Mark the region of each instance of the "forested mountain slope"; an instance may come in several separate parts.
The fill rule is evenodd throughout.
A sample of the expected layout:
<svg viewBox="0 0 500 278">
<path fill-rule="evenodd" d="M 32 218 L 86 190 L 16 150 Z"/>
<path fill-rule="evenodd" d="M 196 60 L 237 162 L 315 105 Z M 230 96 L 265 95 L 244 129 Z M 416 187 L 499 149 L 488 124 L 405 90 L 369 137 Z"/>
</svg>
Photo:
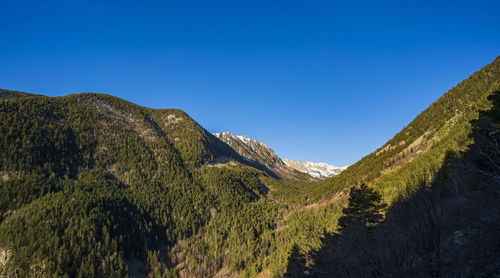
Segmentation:
<svg viewBox="0 0 500 278">
<path fill-rule="evenodd" d="M 480 112 L 492 108 L 491 96 L 500 89 L 500 57 L 459 84 L 434 103 L 389 142 L 333 178 L 319 183 L 307 182 L 305 178 L 290 179 L 277 177 L 269 170 L 274 163 L 250 163 L 228 145 L 206 131 L 182 111 L 175 109 L 149 109 L 105 94 L 85 93 L 54 98 L 13 91 L 0 90 L 0 274 L 8 276 L 107 277 L 209 277 L 213 276 L 272 277 L 285 275 L 298 276 L 324 276 L 322 263 L 343 275 L 357 276 L 355 269 L 384 273 L 394 263 L 376 249 L 389 246 L 397 256 L 401 250 L 405 258 L 391 273 L 396 278 L 410 267 L 414 274 L 428 273 L 437 277 L 443 268 L 436 270 L 435 263 L 445 262 L 434 256 L 442 250 L 452 253 L 458 245 L 438 245 L 443 249 L 427 248 L 437 240 L 449 240 L 465 219 L 445 215 L 458 221 L 444 222 L 442 235 L 415 247 L 410 228 L 417 225 L 424 234 L 437 225 L 426 217 L 426 213 L 449 202 L 470 204 L 469 210 L 481 212 L 471 217 L 483 221 L 481 231 L 467 229 L 464 239 L 478 237 L 483 248 L 496 237 L 489 232 L 497 228 L 497 218 L 487 217 L 488 213 L 498 215 L 497 188 L 485 191 L 470 180 L 486 181 L 497 178 L 498 152 L 494 143 L 498 136 L 498 113 L 489 114 L 489 138 L 479 140 L 473 135 Z M 347 201 L 349 188 L 366 181 L 370 188 L 383 193 L 382 199 L 393 204 L 385 214 L 387 220 L 375 234 L 395 240 L 391 245 L 355 230 L 344 242 L 345 233 L 337 228 L 337 222 Z M 423 202 L 413 201 L 414 196 L 430 196 L 438 200 L 433 203 Z M 487 202 L 467 201 L 469 195 L 486 196 Z M 370 254 L 370 268 L 352 267 L 366 260 L 366 254 Z M 467 173 L 464 168 L 475 169 L 473 174 L 449 176 L 450 171 Z M 491 161 L 482 161 L 483 144 Z M 419 194 L 421 188 L 444 188 Z M 481 268 L 482 260 L 471 263 L 470 267 Z M 367 252 L 353 256 L 352 248 Z M 367 250 L 358 248 L 360 243 L 366 243 Z M 408 211 L 414 222 L 404 218 Z M 476 183 L 484 187 L 495 183 Z M 460 211 L 458 204 L 450 212 Z M 494 244 L 489 254 L 496 252 Z"/>
<path fill-rule="evenodd" d="M 268 175 L 244 164 L 244 160 L 227 145 L 211 135 L 183 112 L 175 109 L 154 110 L 138 106 L 109 95 L 86 93 L 53 98 L 3 90 L 0 104 L 0 246 L 2 257 L 0 267 L 2 274 L 23 276 L 43 274 L 61 276 L 125 276 L 131 271 L 142 273 L 177 273 L 182 270 L 175 269 L 168 250 L 181 240 L 197 234 L 211 221 L 222 221 L 217 229 L 227 220 L 227 214 L 243 211 L 255 201 L 265 196 L 266 189 L 259 179 Z M 240 223 L 254 227 L 271 227 L 272 220 L 254 222 L 235 217 Z M 224 263 L 222 254 L 214 257 L 219 261 L 215 268 Z M 267 216 L 260 210 L 256 219 Z M 253 233 L 262 233 L 260 228 Z"/>
<path fill-rule="evenodd" d="M 260 273 L 273 276 L 283 274 L 286 268 L 288 253 L 293 244 L 300 243 L 306 248 L 317 246 L 324 231 L 333 231 L 339 211 L 338 204 L 330 203 L 318 209 L 303 206 L 308 198 L 304 178 L 292 181 L 277 178 L 265 168 L 245 160 L 226 144 L 210 134 L 179 109 L 149 109 L 105 94 L 85 93 L 53 98 L 12 91 L 2 90 L 0 104 L 0 249 L 0 274 L 8 276 L 109 277 L 203 277 L 226 274 L 252 278 Z"/>
<path fill-rule="evenodd" d="M 389 201 L 398 195 L 397 191 L 417 175 L 428 174 L 432 177 L 441 166 L 448 151 L 457 151 L 464 150 L 472 142 L 468 136 L 471 131 L 470 121 L 477 118 L 480 110 L 490 108 L 490 103 L 487 99 L 492 93 L 500 88 L 500 56 L 491 63 L 475 73 L 446 93 L 420 114 L 406 127 L 380 148 L 349 167 L 339 175 L 326 181 L 317 187 L 319 192 L 334 192 L 346 189 L 355 184 L 366 182 L 384 192 L 385 199 Z"/>
<path fill-rule="evenodd" d="M 472 130 L 468 137 L 472 142 L 465 150 L 457 152 L 449 151 L 441 168 L 433 176 L 420 175 L 407 182 L 389 208 L 383 212 L 386 204 L 381 203 L 382 195 L 366 185 L 356 186 L 351 189 L 348 204 L 339 220 L 339 230 L 334 233 L 325 233 L 320 247 L 304 252 L 293 248 L 287 271 L 285 276 L 300 277 L 495 277 L 500 277 L 500 162 L 500 152 L 498 146 L 500 138 L 500 91 L 495 91 L 489 98 L 493 107 L 480 112 L 478 120 L 471 120 Z"/>
</svg>

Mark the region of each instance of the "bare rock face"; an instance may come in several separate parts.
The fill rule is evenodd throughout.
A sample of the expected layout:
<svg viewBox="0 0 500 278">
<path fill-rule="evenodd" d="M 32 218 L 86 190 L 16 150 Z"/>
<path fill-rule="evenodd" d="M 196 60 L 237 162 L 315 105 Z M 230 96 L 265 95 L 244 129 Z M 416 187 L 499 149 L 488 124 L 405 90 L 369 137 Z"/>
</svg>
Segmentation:
<svg viewBox="0 0 500 278">
<path fill-rule="evenodd" d="M 0 267 L 6 264 L 9 259 L 11 255 L 11 251 L 7 249 L 7 250 L 0 249 Z"/>
<path fill-rule="evenodd" d="M 239 154 L 250 161 L 257 162 L 267 167 L 272 171 L 281 173 L 295 170 L 309 175 L 317 179 L 323 179 L 335 176 L 348 167 L 336 167 L 326 163 L 301 162 L 297 160 L 282 159 L 277 156 L 274 151 L 266 144 L 253 139 L 247 136 L 238 136 L 228 132 L 224 132 L 222 133 L 214 133 L 213 135 L 230 146 L 232 148 Z"/>
<path fill-rule="evenodd" d="M 274 150 L 270 148 L 267 144 L 255 140 L 246 136 L 237 136 L 229 132 L 225 132 L 221 133 L 212 133 L 216 137 L 227 144 L 239 154 L 250 161 L 257 162 L 267 167 L 271 170 L 280 170 L 286 167 L 284 162 L 275 154 Z"/>
<path fill-rule="evenodd" d="M 335 176 L 347 168 L 347 166 L 342 167 L 338 167 L 325 163 L 320 162 L 318 163 L 308 161 L 302 162 L 296 160 L 282 159 L 283 162 L 289 167 L 298 171 L 309 174 L 313 177 L 320 179 L 324 179 Z"/>
</svg>

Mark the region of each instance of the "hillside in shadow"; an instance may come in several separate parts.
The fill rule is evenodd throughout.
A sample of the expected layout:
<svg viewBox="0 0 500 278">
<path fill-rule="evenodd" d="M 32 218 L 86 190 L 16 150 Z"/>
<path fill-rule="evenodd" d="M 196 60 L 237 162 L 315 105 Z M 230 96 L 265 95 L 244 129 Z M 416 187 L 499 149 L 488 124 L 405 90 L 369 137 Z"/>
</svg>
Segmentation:
<svg viewBox="0 0 500 278">
<path fill-rule="evenodd" d="M 327 234 L 323 237 L 322 248 L 304 254 L 297 248 L 291 251 L 286 277 L 500 277 L 500 149 L 498 145 L 500 138 L 500 90 L 490 95 L 491 109 L 480 113 L 479 119 L 471 122 L 473 127 L 470 136 L 473 142 L 466 151 L 458 153 L 449 152 L 445 154 L 445 162 L 434 178 L 414 172 L 414 178 L 408 182 L 405 188 L 400 189 L 399 196 L 386 212 L 385 219 L 373 227 L 355 226 L 347 227 L 336 234 Z"/>
</svg>

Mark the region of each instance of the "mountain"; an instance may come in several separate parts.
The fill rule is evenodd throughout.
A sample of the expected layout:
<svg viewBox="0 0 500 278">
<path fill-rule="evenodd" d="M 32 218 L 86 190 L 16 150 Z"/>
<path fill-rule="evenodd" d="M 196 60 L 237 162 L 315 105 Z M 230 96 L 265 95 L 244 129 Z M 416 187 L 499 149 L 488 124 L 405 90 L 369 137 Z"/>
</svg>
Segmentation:
<svg viewBox="0 0 500 278">
<path fill-rule="evenodd" d="M 206 276 L 226 265 L 239 269 L 240 259 L 247 263 L 256 262 L 254 252 L 263 247 L 257 241 L 245 252 L 228 251 L 229 245 L 237 244 L 237 238 L 253 241 L 263 233 L 270 232 L 274 209 L 264 201 L 268 190 L 261 180 L 270 176 L 251 165 L 231 148 L 201 127 L 183 111 L 175 109 L 149 109 L 105 94 L 83 93 L 54 98 L 13 91 L 1 90 L 0 95 L 0 244 L 0 275 L 23 276 L 120 277 L 130 275 L 157 275 Z M 180 242 L 193 245 L 189 254 L 175 248 Z M 202 263 L 197 260 L 211 252 L 214 260 Z M 232 261 L 223 253 L 213 256 L 215 249 L 227 251 Z M 242 226 L 252 230 L 251 235 L 242 233 Z M 204 233 L 213 235 L 199 240 Z M 204 246 L 199 251 L 196 246 Z"/>
<path fill-rule="evenodd" d="M 212 133 L 216 137 L 227 144 L 239 154 L 250 161 L 262 164 L 277 174 L 288 178 L 297 177 L 295 170 L 301 173 L 304 173 L 316 179 L 325 179 L 336 175 L 347 167 L 337 167 L 324 163 L 315 163 L 307 161 L 303 163 L 296 160 L 282 159 L 277 156 L 274 151 L 266 144 L 253 139 L 245 135 L 239 136 L 233 134 L 229 132 L 225 132 L 221 133 Z"/>
<path fill-rule="evenodd" d="M 329 178 L 337 175 L 341 172 L 347 168 L 347 166 L 342 167 L 338 167 L 325 163 L 316 163 L 308 161 L 302 162 L 295 160 L 283 159 L 283 162 L 289 167 L 296 170 L 301 172 L 306 173 L 316 178 L 321 179 Z"/>
<path fill-rule="evenodd" d="M 285 171 L 286 166 L 283 162 L 268 145 L 262 142 L 257 141 L 247 136 L 237 136 L 229 132 L 225 132 L 221 133 L 212 133 L 216 137 L 227 144 L 239 154 L 249 160 L 255 162 L 257 162 L 267 167 L 272 170 L 277 171 Z"/>
<path fill-rule="evenodd" d="M 406 127 L 380 148 L 360 160 L 335 177 L 327 179 L 320 186 L 325 194 L 341 191 L 346 192 L 351 186 L 361 183 L 368 183 L 383 192 L 388 201 L 398 196 L 398 192 L 417 176 L 426 175 L 432 178 L 443 164 L 448 153 L 463 151 L 472 142 L 468 136 L 472 130 L 471 121 L 479 118 L 479 111 L 488 109 L 492 105 L 487 98 L 500 88 L 500 56 L 493 61 L 493 62 L 476 72 L 443 95 L 420 114 Z"/>
<path fill-rule="evenodd" d="M 10 90 L 0 89 L 0 99 L 9 98 L 14 97 L 14 98 L 18 97 L 29 96 L 35 96 L 32 94 L 18 91 L 14 91 Z"/>
<path fill-rule="evenodd" d="M 149 109 L 106 94 L 82 93 L 57 98 L 0 89 L 0 276 L 13 277 L 43 276 L 66 277 L 304 277 L 407 277 L 495 277 L 499 275 L 499 262 L 500 158 L 497 143 L 500 139 L 500 56 L 446 93 L 385 144 L 336 176 L 318 181 L 290 168 L 266 145 L 242 136 L 227 134 L 212 135 L 184 112 L 177 109 Z M 368 198 L 349 198 L 353 188 L 361 188 L 370 193 Z M 337 226 L 339 217 L 348 215 L 354 224 Z M 385 211 L 357 211 L 359 207 L 377 210 L 386 207 L 381 202 L 389 203 Z M 290 179 L 283 171 L 302 178 Z"/>
<path fill-rule="evenodd" d="M 332 233 L 325 233 L 321 243 L 305 253 L 298 248 L 292 248 L 285 276 L 300 277 L 500 277 L 500 271 L 500 181 L 500 152 L 498 146 L 500 138 L 500 58 L 493 62 L 452 89 L 421 114 L 407 127 L 381 148 L 326 183 L 331 186 L 338 177 L 342 183 L 351 177 L 342 175 L 357 173 L 367 173 L 365 167 L 373 165 L 380 167 L 381 173 L 375 176 L 359 176 L 360 182 L 370 182 L 369 186 L 362 184 L 351 187 L 339 222 L 339 229 Z M 377 162 L 376 157 L 389 158 L 402 154 L 401 149 L 410 151 L 384 167 L 397 165 L 398 169 L 384 169 L 383 160 Z M 384 199 L 391 205 L 385 209 Z M 396 194 L 386 195 L 395 188 Z M 417 139 L 411 140 L 413 131 Z M 401 145 L 400 151 L 393 151 Z"/>
<path fill-rule="evenodd" d="M 152 109 L 140 106 L 110 95 L 91 93 L 74 94 L 61 97 L 49 97 L 16 91 L 0 90 L 0 226 L 0 276 L 134 277 L 206 277 L 238 274 L 252 277 L 261 272 L 276 276 L 283 273 L 291 246 L 305 237 L 310 244 L 319 241 L 325 229 L 332 230 L 335 223 L 337 204 L 329 204 L 328 210 L 311 213 L 300 208 L 310 202 L 308 190 L 312 177 L 284 167 L 286 175 L 276 176 L 264 165 L 245 159 L 228 145 L 209 133 L 183 111 L 176 109 Z M 258 159 L 274 169 L 280 169 L 280 162 L 272 163 L 272 150 L 259 154 L 270 159 Z M 244 138 L 253 149 L 266 146 Z"/>
</svg>

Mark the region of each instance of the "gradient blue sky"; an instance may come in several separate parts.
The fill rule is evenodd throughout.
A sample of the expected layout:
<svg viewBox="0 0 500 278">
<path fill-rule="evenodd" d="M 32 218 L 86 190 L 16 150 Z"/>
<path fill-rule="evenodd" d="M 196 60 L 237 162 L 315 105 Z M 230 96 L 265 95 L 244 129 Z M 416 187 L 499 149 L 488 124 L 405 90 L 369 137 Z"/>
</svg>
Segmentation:
<svg viewBox="0 0 500 278">
<path fill-rule="evenodd" d="M 336 165 L 350 164 L 373 151 L 391 138 L 424 109 L 449 89 L 500 55 L 500 1 L 206 1 L 165 1 L 1 0 L 0 5 L 0 87 L 54 96 L 90 91 L 112 94 L 141 105 L 157 108 L 181 108 L 210 132 L 230 131 L 236 134 L 244 134 L 267 143 L 282 157 L 295 159 L 327 162 Z"/>
</svg>

